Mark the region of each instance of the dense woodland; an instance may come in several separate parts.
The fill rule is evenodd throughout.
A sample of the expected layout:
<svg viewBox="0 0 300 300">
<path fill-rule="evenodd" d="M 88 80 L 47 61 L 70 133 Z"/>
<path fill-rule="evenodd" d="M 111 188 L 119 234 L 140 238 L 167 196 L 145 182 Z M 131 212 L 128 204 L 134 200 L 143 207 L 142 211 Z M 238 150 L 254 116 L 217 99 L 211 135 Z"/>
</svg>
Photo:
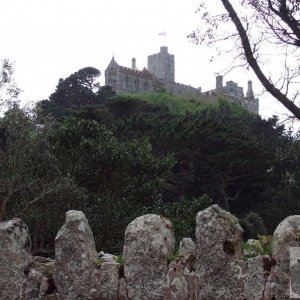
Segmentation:
<svg viewBox="0 0 300 300">
<path fill-rule="evenodd" d="M 0 220 L 16 217 L 22 217 L 31 229 L 34 253 L 52 253 L 55 235 L 64 222 L 66 210 L 77 209 L 85 212 L 95 235 L 98 249 L 120 254 L 126 225 L 137 216 L 147 213 L 157 213 L 171 219 L 175 225 L 175 233 L 178 240 L 185 236 L 193 236 L 195 216 L 197 212 L 213 203 L 218 204 L 238 217 L 245 231 L 244 238 L 256 238 L 258 234 L 271 234 L 281 220 L 290 214 L 300 214 L 300 163 L 299 137 L 279 124 L 276 117 L 266 121 L 223 98 L 213 104 L 203 99 L 193 99 L 175 96 L 163 90 L 144 94 L 115 94 L 110 87 L 100 87 L 97 80 L 101 72 L 91 67 L 82 69 L 59 82 L 55 91 L 45 100 L 40 101 L 33 110 L 25 110 L 12 103 L 0 121 Z"/>
</svg>

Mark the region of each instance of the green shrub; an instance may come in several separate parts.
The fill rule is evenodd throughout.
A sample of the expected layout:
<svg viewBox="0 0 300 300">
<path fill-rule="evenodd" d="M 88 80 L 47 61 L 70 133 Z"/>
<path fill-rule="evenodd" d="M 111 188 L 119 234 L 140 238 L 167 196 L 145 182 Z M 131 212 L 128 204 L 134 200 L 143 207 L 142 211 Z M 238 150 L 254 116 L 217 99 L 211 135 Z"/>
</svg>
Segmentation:
<svg viewBox="0 0 300 300">
<path fill-rule="evenodd" d="M 243 218 L 239 219 L 239 222 L 242 227 L 244 231 L 244 232 L 243 236 L 245 240 L 257 238 L 259 234 L 264 235 L 266 234 L 266 228 L 264 224 L 264 222 L 260 215 L 256 213 L 252 212 L 250 212 Z"/>
<path fill-rule="evenodd" d="M 255 257 L 261 255 L 270 255 L 272 250 L 272 236 L 268 235 L 258 235 L 258 240 L 250 239 L 242 244 L 243 251 L 244 255 L 244 258 L 248 258 Z"/>
<path fill-rule="evenodd" d="M 175 233 L 176 243 L 178 244 L 185 237 L 189 237 L 194 238 L 195 229 L 196 225 L 196 216 L 199 211 L 203 210 L 209 206 L 212 202 L 210 198 L 206 194 L 198 198 L 186 199 L 188 198 L 182 198 L 178 201 L 174 202 L 170 202 L 156 201 L 154 205 L 149 209 L 146 210 L 146 213 L 152 213 L 159 214 L 171 220 L 173 224 Z"/>
</svg>

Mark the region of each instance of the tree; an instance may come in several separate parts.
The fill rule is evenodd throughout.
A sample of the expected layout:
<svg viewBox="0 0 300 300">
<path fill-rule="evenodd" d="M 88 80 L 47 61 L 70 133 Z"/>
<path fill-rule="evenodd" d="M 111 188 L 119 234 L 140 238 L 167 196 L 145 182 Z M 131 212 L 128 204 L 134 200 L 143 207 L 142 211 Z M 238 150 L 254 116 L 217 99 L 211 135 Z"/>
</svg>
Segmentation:
<svg viewBox="0 0 300 300">
<path fill-rule="evenodd" d="M 72 181 L 72 179 L 62 174 L 59 169 L 56 158 L 51 153 L 51 147 L 47 139 L 47 133 L 52 124 L 44 121 L 43 125 L 37 123 L 36 115 L 32 112 L 26 112 L 15 105 L 14 107 L 6 112 L 3 118 L 0 118 L 0 140 L 2 140 L 0 147 L 0 221 L 7 218 L 20 217 L 24 219 L 28 225 L 32 228 L 31 232 L 34 241 L 33 248 L 34 251 L 42 251 L 48 242 L 50 236 L 54 236 L 64 220 L 64 212 L 70 207 L 70 203 L 74 204 L 78 201 L 84 199 L 81 191 Z M 56 216 L 55 219 L 49 217 L 49 213 Z"/>
<path fill-rule="evenodd" d="M 145 206 L 149 206 L 160 199 L 160 188 L 169 174 L 174 159 L 170 156 L 159 159 L 154 157 L 152 153 L 152 146 L 146 141 L 139 141 L 135 140 L 120 142 L 109 129 L 95 121 L 83 120 L 72 118 L 66 118 L 63 122 L 55 124 L 49 136 L 49 140 L 52 147 L 52 154 L 57 158 L 62 173 L 72 178 L 78 187 L 86 189 L 88 197 L 86 204 L 82 208 L 87 214 L 90 223 L 97 234 L 96 239 L 97 244 L 104 248 L 122 245 L 124 231 L 129 222 L 142 213 Z"/>
<path fill-rule="evenodd" d="M 196 114 L 174 115 L 162 110 L 160 114 L 156 111 L 132 110 L 126 109 L 127 114 L 121 116 L 118 109 L 116 113 L 111 110 L 113 118 L 104 117 L 101 121 L 110 126 L 119 137 L 126 139 L 147 137 L 152 144 L 155 154 L 160 157 L 172 152 L 176 160 L 172 173 L 163 187 L 162 192 L 166 201 L 177 201 L 180 197 L 191 198 L 202 196 L 205 192 L 212 199 L 225 208 L 235 212 L 242 212 L 251 208 L 254 202 L 260 201 L 257 195 L 267 188 L 266 183 L 269 176 L 268 171 L 272 168 L 279 145 L 288 145 L 289 139 L 284 136 L 284 127 L 278 125 L 276 118 L 266 121 L 244 110 L 240 106 L 225 101 L 221 101 L 213 107 L 205 108 Z M 137 100 L 134 107 L 142 109 Z M 129 99 L 123 99 L 125 106 Z M 118 104 L 118 108 L 122 106 Z"/>
<path fill-rule="evenodd" d="M 98 78 L 101 74 L 99 70 L 95 68 L 91 67 L 87 67 L 79 70 L 71 75 L 65 79 L 60 79 L 55 92 L 50 95 L 49 100 L 42 100 L 39 104 L 45 115 L 52 113 L 53 116 L 57 118 L 67 115 L 80 109 L 81 107 L 89 105 L 94 104 L 102 97 L 98 96 L 100 89 L 100 83 L 98 82 Z"/>
<path fill-rule="evenodd" d="M 300 70 L 298 61 L 300 42 L 300 8 L 299 1 L 291 0 L 244 0 L 240 1 L 218 0 L 224 7 L 227 12 L 216 15 L 211 15 L 208 8 L 202 3 L 199 10 L 203 12 L 202 19 L 206 24 L 206 29 L 200 29 L 193 32 L 190 36 L 196 43 L 205 43 L 210 45 L 222 41 L 230 41 L 232 44 L 237 45 L 238 57 L 244 59 L 252 69 L 266 90 L 287 108 L 296 119 L 300 120 L 300 109 L 296 101 L 299 101 L 299 92 L 297 87 L 300 75 Z M 280 56 L 284 56 L 281 61 L 281 73 L 277 79 L 274 70 L 270 69 L 268 74 L 265 57 L 266 53 L 271 54 L 268 58 L 271 67 L 280 61 Z M 233 23 L 234 29 L 228 25 L 229 21 Z"/>
<path fill-rule="evenodd" d="M 0 62 L 1 63 L 0 70 L 0 112 L 3 107 L 12 107 L 12 106 L 15 102 L 21 90 L 17 87 L 13 78 L 14 68 L 13 70 L 13 65 L 9 60 L 5 59 Z"/>
</svg>

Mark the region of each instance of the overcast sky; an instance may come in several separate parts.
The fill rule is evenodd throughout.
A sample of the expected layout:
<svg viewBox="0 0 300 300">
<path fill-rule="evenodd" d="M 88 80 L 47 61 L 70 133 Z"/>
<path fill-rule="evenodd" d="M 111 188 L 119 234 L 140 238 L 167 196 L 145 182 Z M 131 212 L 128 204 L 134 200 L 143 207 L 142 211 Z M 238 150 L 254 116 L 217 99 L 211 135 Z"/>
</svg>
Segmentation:
<svg viewBox="0 0 300 300">
<path fill-rule="evenodd" d="M 141 69 L 147 66 L 147 55 L 159 52 L 159 46 L 167 45 L 170 53 L 175 54 L 175 76 L 176 81 L 197 87 L 201 86 L 203 91 L 215 88 L 215 74 L 224 72 L 230 60 L 227 55 L 213 63 L 209 62 L 213 50 L 192 43 L 186 36 L 199 26 L 199 16 L 195 12 L 199 4 L 199 0 L 154 0 L 148 1 L 132 0 L 9 0 L 0 2 L 0 58 L 8 58 L 15 62 L 15 77 L 18 85 L 24 91 L 21 96 L 23 101 L 35 101 L 47 98 L 55 89 L 59 78 L 64 78 L 83 67 L 92 66 L 98 68 L 101 72 L 100 83 L 104 85 L 104 72 L 113 55 L 116 61 L 121 65 L 130 67 L 132 57 L 137 58 L 137 67 Z M 261 88 L 253 73 L 239 70 L 226 75 L 224 81 L 235 80 L 246 90 L 248 79 L 252 80 L 254 84 L 254 92 L 260 92 Z M 267 117 L 283 111 L 269 95 L 261 96 L 260 107 L 261 116 Z M 218 0 L 209 0 L 219 11 L 221 7 Z M 166 32 L 166 38 L 158 36 L 159 32 Z"/>
</svg>

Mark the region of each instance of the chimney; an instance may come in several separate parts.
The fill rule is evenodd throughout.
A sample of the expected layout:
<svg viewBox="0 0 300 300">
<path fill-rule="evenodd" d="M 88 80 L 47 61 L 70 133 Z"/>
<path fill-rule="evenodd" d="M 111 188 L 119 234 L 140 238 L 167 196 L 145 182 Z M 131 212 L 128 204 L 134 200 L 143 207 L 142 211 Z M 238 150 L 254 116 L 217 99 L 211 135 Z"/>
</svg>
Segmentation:
<svg viewBox="0 0 300 300">
<path fill-rule="evenodd" d="M 247 98 L 254 98 L 254 95 L 252 87 L 252 81 L 248 81 L 248 89 L 246 95 Z"/>
<path fill-rule="evenodd" d="M 136 70 L 136 58 L 132 58 L 132 69 Z"/>
<path fill-rule="evenodd" d="M 219 75 L 216 77 L 216 90 L 221 92 L 221 91 L 223 87 L 223 76 Z"/>
</svg>

